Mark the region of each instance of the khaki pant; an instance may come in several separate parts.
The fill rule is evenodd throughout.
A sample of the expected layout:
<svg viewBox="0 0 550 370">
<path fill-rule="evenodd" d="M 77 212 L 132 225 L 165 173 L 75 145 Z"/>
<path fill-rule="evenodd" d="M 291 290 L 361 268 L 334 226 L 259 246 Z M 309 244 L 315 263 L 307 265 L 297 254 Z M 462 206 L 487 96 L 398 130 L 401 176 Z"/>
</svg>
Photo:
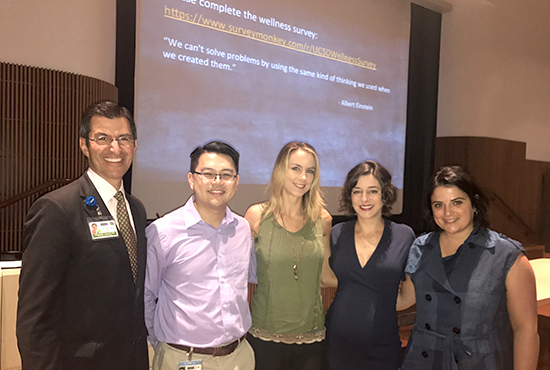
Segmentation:
<svg viewBox="0 0 550 370">
<path fill-rule="evenodd" d="M 215 356 L 192 353 L 192 360 L 202 360 L 202 370 L 254 370 L 255 364 L 254 352 L 247 340 L 243 340 L 231 354 L 224 356 Z M 177 364 L 183 361 L 187 361 L 187 352 L 182 350 L 177 349 L 163 342 L 159 342 L 153 359 L 153 370 L 177 370 Z"/>
</svg>

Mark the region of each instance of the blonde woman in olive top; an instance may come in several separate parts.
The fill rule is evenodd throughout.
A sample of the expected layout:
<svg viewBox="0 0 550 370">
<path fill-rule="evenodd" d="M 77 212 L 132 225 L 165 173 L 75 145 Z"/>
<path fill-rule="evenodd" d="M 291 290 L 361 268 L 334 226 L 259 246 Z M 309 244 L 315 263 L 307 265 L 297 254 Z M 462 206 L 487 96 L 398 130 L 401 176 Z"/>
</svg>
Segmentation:
<svg viewBox="0 0 550 370">
<path fill-rule="evenodd" d="M 250 223 L 255 240 L 258 286 L 252 302 L 252 326 L 247 337 L 255 352 L 257 370 L 299 370 L 318 370 L 323 368 L 323 341 L 325 337 L 324 313 L 321 295 L 321 278 L 334 278 L 328 266 L 331 220 L 320 195 L 319 164 L 316 152 L 308 143 L 290 142 L 283 147 L 276 160 L 270 182 L 270 198 L 267 202 L 251 206 L 244 216 Z"/>
</svg>

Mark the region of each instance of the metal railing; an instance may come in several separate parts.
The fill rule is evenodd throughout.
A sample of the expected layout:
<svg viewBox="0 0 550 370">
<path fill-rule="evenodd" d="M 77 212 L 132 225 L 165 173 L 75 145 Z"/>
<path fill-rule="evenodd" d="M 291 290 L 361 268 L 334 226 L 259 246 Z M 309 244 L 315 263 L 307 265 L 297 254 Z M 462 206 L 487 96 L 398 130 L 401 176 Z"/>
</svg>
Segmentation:
<svg viewBox="0 0 550 370">
<path fill-rule="evenodd" d="M 5 208 L 20 201 L 38 194 L 44 193 L 53 190 L 52 187 L 56 188 L 67 184 L 75 180 L 73 179 L 53 179 L 17 195 L 10 198 L 0 203 L 0 210 Z"/>
</svg>

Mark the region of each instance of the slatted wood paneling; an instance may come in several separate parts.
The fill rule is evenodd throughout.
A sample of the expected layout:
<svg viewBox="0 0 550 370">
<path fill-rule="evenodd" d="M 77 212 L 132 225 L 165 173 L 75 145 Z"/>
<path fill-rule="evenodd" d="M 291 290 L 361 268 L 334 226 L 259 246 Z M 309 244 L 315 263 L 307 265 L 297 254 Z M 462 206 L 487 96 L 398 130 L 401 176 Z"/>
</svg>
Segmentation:
<svg viewBox="0 0 550 370">
<path fill-rule="evenodd" d="M 536 245 L 543 242 L 541 230 L 548 227 L 548 220 L 544 218 L 543 205 L 543 173 L 550 173 L 550 162 L 526 160 L 526 144 L 522 142 L 483 137 L 440 137 L 436 139 L 435 154 L 435 169 L 445 165 L 461 165 L 471 173 L 490 200 L 489 209 L 489 219 L 491 228 L 522 242 L 526 246 Z"/>
<path fill-rule="evenodd" d="M 78 146 L 78 125 L 82 112 L 90 105 L 101 100 L 110 100 L 117 101 L 117 90 L 115 86 L 100 80 L 70 73 L 0 62 L 0 205 L 22 193 L 30 191 L 54 179 L 75 179 L 83 173 L 87 163 Z M 21 251 L 20 238 L 25 214 L 32 203 L 41 195 L 61 185 L 55 184 L 44 190 L 0 210 L 0 249 L 1 253 Z"/>
</svg>

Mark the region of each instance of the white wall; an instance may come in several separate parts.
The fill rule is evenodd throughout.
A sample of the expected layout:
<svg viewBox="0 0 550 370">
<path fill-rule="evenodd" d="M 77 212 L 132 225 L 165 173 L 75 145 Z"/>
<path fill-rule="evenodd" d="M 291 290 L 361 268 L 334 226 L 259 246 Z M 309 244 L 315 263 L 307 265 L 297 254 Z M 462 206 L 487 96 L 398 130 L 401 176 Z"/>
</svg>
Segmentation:
<svg viewBox="0 0 550 370">
<path fill-rule="evenodd" d="M 437 136 L 485 136 L 527 142 L 527 159 L 550 161 L 550 0 L 446 0 L 452 4 L 452 11 L 443 14 Z"/>
<path fill-rule="evenodd" d="M 30 0 L 0 0 L 0 61 L 46 68 L 90 76 L 114 84 L 115 75 L 116 0 L 75 1 L 65 0 L 50 0 L 46 1 Z"/>
</svg>

